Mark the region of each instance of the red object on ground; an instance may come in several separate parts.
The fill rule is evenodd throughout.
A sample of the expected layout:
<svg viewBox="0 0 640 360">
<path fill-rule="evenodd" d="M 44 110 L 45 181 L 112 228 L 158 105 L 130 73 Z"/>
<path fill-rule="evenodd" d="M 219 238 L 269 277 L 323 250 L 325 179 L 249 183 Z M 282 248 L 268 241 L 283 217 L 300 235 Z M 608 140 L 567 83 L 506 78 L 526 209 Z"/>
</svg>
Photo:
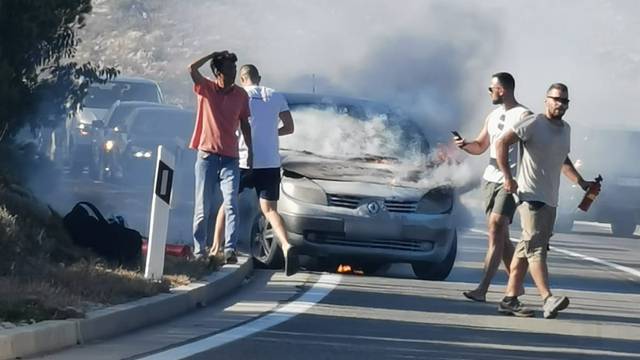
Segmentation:
<svg viewBox="0 0 640 360">
<path fill-rule="evenodd" d="M 165 244 L 165 255 L 168 255 L 176 257 L 183 257 L 187 258 L 192 257 L 192 252 L 190 247 L 186 245 L 176 244 Z M 146 256 L 147 250 L 147 242 L 143 240 L 142 245 L 142 252 L 143 256 Z"/>
</svg>

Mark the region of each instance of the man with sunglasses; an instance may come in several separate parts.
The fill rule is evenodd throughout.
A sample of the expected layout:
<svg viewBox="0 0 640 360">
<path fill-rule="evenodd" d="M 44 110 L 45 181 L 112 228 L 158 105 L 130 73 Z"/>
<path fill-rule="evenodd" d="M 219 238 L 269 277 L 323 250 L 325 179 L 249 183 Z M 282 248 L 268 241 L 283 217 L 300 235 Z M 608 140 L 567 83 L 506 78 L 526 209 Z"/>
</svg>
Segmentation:
<svg viewBox="0 0 640 360">
<path fill-rule="evenodd" d="M 562 119 L 569 105 L 568 90 L 566 85 L 554 82 L 547 91 L 545 101 L 545 113 L 529 116 L 515 124 L 511 129 L 506 130 L 496 145 L 498 165 L 504 176 L 504 189 L 510 194 L 517 193 L 523 203 L 519 208 L 522 224 L 522 236 L 516 247 L 510 270 L 510 274 L 505 296 L 499 305 L 498 310 L 502 314 L 526 317 L 533 316 L 533 311 L 523 306 L 517 298 L 528 268 L 543 301 L 544 318 L 555 318 L 559 312 L 569 306 L 569 299 L 565 296 L 553 296 L 549 287 L 547 261 L 547 252 L 555 221 L 561 171 L 571 181 L 585 190 L 592 186 L 596 186 L 599 192 L 599 184 L 595 182 L 585 181 L 576 170 L 568 156 L 570 149 L 570 125 Z M 509 147 L 521 141 L 523 151 L 516 183 L 510 170 L 508 158 Z"/>
<path fill-rule="evenodd" d="M 518 121 L 531 113 L 527 108 L 517 102 L 514 95 L 515 81 L 511 74 L 503 72 L 492 75 L 491 84 L 488 89 L 493 104 L 498 106 L 486 118 L 482 129 L 475 140 L 468 142 L 462 138 L 454 138 L 455 144 L 461 149 L 472 155 L 480 155 L 490 148 L 490 161 L 483 174 L 482 190 L 484 199 L 484 206 L 487 217 L 488 233 L 488 246 L 484 263 L 484 272 L 481 280 L 476 289 L 463 292 L 464 297 L 474 301 L 484 302 L 491 282 L 502 260 L 505 265 L 506 271 L 509 275 L 509 266 L 515 249 L 509 238 L 509 225 L 512 221 L 516 206 L 513 195 L 506 192 L 503 186 L 504 177 L 497 165 L 495 143 L 505 130 L 509 128 Z M 513 146 L 509 151 L 509 161 L 511 170 L 515 170 L 517 159 L 517 147 Z"/>
</svg>

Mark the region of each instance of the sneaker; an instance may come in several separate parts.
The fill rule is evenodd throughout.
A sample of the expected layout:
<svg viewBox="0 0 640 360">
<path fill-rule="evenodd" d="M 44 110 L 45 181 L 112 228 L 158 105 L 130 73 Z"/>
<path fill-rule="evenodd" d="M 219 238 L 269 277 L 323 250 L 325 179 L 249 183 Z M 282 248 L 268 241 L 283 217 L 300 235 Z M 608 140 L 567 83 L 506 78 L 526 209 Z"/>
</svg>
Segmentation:
<svg viewBox="0 0 640 360">
<path fill-rule="evenodd" d="M 285 267 L 285 272 L 286 276 L 291 276 L 298 272 L 299 264 L 298 257 L 296 248 L 292 246 L 289 246 L 287 251 L 284 253 Z"/>
<path fill-rule="evenodd" d="M 564 296 L 550 296 L 545 299 L 543 307 L 544 313 L 544 318 L 548 319 L 552 319 L 557 317 L 558 312 L 567 308 L 570 302 L 568 297 Z"/>
<path fill-rule="evenodd" d="M 225 263 L 228 264 L 235 264 L 238 262 L 237 257 L 235 250 L 225 250 L 224 253 Z"/>
<path fill-rule="evenodd" d="M 505 315 L 511 315 L 519 317 L 534 317 L 534 311 L 528 308 L 524 307 L 522 303 L 516 298 L 513 298 L 511 301 L 507 302 L 503 300 L 499 304 L 498 308 L 498 312 Z"/>
</svg>

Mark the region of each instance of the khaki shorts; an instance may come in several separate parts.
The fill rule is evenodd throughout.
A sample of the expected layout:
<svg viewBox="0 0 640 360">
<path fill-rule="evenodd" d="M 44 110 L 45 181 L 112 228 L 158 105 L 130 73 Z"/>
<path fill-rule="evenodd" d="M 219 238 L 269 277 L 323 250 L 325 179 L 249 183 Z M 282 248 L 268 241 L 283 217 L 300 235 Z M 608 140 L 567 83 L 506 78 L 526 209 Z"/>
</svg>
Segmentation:
<svg viewBox="0 0 640 360">
<path fill-rule="evenodd" d="M 484 201 L 486 215 L 494 213 L 508 217 L 511 224 L 517 206 L 516 205 L 513 195 L 506 192 L 502 183 L 488 182 L 490 181 L 483 180 L 482 186 L 482 190 Z"/>
<path fill-rule="evenodd" d="M 554 226 L 556 214 L 556 208 L 552 207 L 540 202 L 524 202 L 519 208 L 521 219 L 522 233 L 521 238 L 516 247 L 514 255 L 519 258 L 527 258 L 528 261 L 546 261 L 549 242 Z"/>
</svg>

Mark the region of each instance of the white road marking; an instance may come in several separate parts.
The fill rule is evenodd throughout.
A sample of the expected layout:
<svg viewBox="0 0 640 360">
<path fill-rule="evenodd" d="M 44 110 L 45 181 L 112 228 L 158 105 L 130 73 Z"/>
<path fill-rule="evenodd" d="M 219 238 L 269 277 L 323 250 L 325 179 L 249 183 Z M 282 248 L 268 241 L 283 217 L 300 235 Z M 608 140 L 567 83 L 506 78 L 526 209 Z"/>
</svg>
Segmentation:
<svg viewBox="0 0 640 360">
<path fill-rule="evenodd" d="M 334 274 L 325 274 L 306 292 L 296 300 L 286 305 L 272 313 L 245 324 L 194 342 L 173 348 L 141 358 L 139 360 L 177 360 L 186 358 L 252 335 L 265 330 L 282 323 L 300 314 L 305 312 L 320 301 L 336 287 L 340 281 L 341 276 Z"/>
<path fill-rule="evenodd" d="M 554 246 L 549 247 L 554 250 L 570 256 L 604 265 L 640 278 L 640 271 L 635 269 L 604 260 L 595 257 L 584 255 L 571 251 L 559 248 Z M 469 229 L 470 232 L 480 233 L 484 235 L 489 235 L 486 231 L 475 229 Z M 520 240 L 516 238 L 510 238 L 513 242 L 517 242 Z"/>
</svg>

